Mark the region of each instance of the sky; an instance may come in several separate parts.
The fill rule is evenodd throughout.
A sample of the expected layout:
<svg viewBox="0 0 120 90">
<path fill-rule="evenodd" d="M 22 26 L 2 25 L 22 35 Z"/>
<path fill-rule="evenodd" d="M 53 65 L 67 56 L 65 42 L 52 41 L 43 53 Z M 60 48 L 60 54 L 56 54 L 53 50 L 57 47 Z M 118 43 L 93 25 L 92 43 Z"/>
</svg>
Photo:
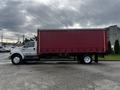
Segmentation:
<svg viewBox="0 0 120 90">
<path fill-rule="evenodd" d="M 36 35 L 38 27 L 40 29 L 46 28 L 45 29 L 64 28 L 101 28 L 107 27 L 111 25 L 116 25 L 120 26 L 120 0 L 0 0 L 0 35 L 2 35 L 3 33 L 4 41 L 9 42 L 16 42 L 19 38 L 21 41 L 22 36 L 25 35 L 25 37 L 32 37 L 35 35 Z"/>
</svg>

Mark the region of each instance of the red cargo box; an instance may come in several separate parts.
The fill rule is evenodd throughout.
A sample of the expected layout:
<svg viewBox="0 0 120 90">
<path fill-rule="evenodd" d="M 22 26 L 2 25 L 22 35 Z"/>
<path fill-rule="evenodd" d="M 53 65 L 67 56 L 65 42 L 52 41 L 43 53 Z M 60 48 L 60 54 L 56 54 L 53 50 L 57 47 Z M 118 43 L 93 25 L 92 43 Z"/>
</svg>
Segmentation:
<svg viewBox="0 0 120 90">
<path fill-rule="evenodd" d="M 41 54 L 60 53 L 105 53 L 107 49 L 107 32 L 103 29 L 64 29 L 60 30 L 62 29 L 58 29 L 56 30 L 38 30 L 38 40 L 37 44 L 39 45 L 37 45 L 38 51 L 37 50 L 39 56 Z"/>
</svg>

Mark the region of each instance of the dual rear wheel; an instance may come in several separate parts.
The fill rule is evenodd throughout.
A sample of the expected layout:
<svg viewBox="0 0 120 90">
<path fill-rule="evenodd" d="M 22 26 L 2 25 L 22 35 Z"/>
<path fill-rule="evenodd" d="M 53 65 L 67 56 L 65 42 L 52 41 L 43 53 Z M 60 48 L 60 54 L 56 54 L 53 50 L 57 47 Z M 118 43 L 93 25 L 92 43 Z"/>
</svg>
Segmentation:
<svg viewBox="0 0 120 90">
<path fill-rule="evenodd" d="M 84 55 L 79 57 L 78 58 L 78 63 L 89 64 L 91 64 L 93 60 L 91 55 Z"/>
</svg>

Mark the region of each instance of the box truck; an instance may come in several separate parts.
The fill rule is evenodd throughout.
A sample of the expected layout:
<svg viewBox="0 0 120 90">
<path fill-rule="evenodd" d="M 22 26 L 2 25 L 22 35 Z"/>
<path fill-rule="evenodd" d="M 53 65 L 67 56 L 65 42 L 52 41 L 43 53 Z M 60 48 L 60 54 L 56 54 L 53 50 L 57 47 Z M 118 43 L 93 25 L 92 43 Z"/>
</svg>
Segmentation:
<svg viewBox="0 0 120 90">
<path fill-rule="evenodd" d="M 32 41 L 25 43 L 25 45 L 24 46 L 12 49 L 10 53 L 10 56 L 12 63 L 16 65 L 20 64 L 26 60 L 30 59 L 34 60 L 39 59 L 37 60 L 41 60 L 41 58 L 52 57 L 52 58 L 56 57 L 56 56 L 60 58 L 61 57 L 74 57 L 79 63 L 83 63 L 88 64 L 92 63 L 93 59 L 96 62 L 98 62 L 98 56 L 100 55 L 104 55 L 106 54 L 108 45 L 106 44 L 108 43 L 107 32 L 105 29 L 38 29 L 37 34 L 37 40 Z"/>
</svg>

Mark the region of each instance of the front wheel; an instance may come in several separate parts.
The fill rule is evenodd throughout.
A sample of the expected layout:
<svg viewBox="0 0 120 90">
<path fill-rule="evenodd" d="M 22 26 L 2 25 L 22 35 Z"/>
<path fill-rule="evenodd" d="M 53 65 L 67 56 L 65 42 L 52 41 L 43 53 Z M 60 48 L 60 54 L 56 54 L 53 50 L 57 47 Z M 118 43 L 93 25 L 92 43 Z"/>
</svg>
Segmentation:
<svg viewBox="0 0 120 90">
<path fill-rule="evenodd" d="M 86 56 L 83 56 L 83 63 L 86 64 L 91 64 L 92 62 L 92 57 L 88 55 L 84 55 Z"/>
<path fill-rule="evenodd" d="M 21 64 L 22 60 L 22 57 L 21 56 L 17 54 L 18 55 L 13 55 L 11 59 L 12 64 L 17 65 Z"/>
</svg>

